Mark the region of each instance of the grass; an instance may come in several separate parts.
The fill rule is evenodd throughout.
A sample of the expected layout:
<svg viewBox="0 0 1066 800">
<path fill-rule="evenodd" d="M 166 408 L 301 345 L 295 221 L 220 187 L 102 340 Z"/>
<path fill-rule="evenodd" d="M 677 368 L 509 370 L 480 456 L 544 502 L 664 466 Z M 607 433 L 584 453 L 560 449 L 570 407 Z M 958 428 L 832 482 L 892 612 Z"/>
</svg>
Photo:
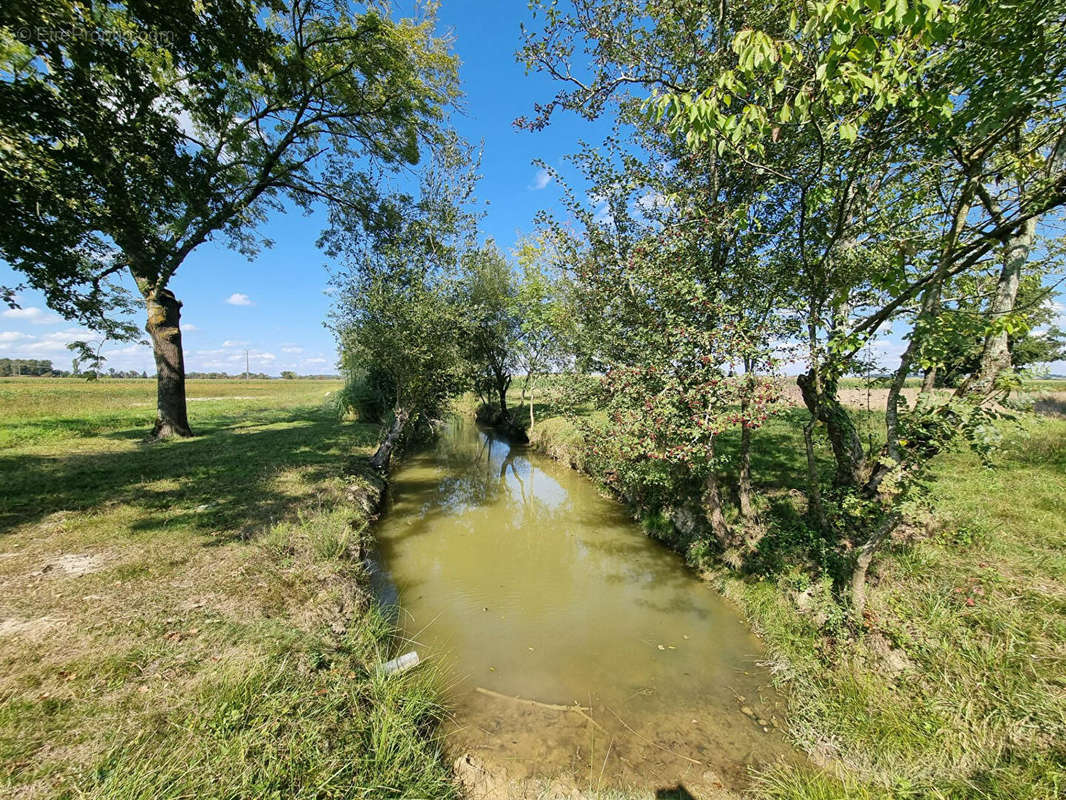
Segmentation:
<svg viewBox="0 0 1066 800">
<path fill-rule="evenodd" d="M 327 394 L 340 386 L 324 381 L 205 381 L 189 383 L 194 439 L 151 445 L 143 440 L 154 415 L 152 382 L 0 379 L 0 703 L 0 794 L 21 798 L 450 797 L 455 791 L 432 733 L 441 711 L 429 671 L 384 678 L 374 667 L 393 653 L 390 627 L 372 608 L 357 555 L 364 543 L 368 485 L 351 471 L 377 431 L 335 417 Z M 1062 796 L 1066 780 L 1066 420 L 1023 415 L 1024 428 L 1011 429 L 993 471 L 961 451 L 938 457 L 938 524 L 928 532 L 910 531 L 875 564 L 871 590 L 872 629 L 856 640 L 835 636 L 823 587 L 799 566 L 745 579 L 718 569 L 708 574 L 764 637 L 775 673 L 791 698 L 791 735 L 829 769 L 764 773 L 753 791 L 765 798 L 1050 798 Z M 755 470 L 764 492 L 773 498 L 802 487 L 801 442 L 793 420 L 779 420 L 756 435 Z M 583 443 L 572 424 L 539 398 L 534 444 L 581 468 Z M 875 436 L 878 415 L 862 415 L 859 428 Z M 801 589 L 814 597 L 813 609 L 794 600 Z"/>
<path fill-rule="evenodd" d="M 0 662 L 0 795 L 22 798 L 338 798 L 451 797 L 454 791 L 432 730 L 442 715 L 430 670 L 385 677 L 375 667 L 393 655 L 391 629 L 369 600 L 360 554 L 373 485 L 355 469 L 377 432 L 356 422 L 339 422 L 326 396 L 340 385 L 324 381 L 190 381 L 190 412 L 196 438 L 159 444 L 144 442 L 153 417 L 153 382 L 0 379 Z"/>
<path fill-rule="evenodd" d="M 1020 425 L 1004 426 L 1005 441 L 991 470 L 966 451 L 941 454 L 935 464 L 936 523 L 928 530 L 907 530 L 873 566 L 869 604 L 873 624 L 858 638 L 842 635 L 829 587 L 808 564 L 779 560 L 773 570 L 747 578 L 712 565 L 706 575 L 738 606 L 769 647 L 771 669 L 790 698 L 790 734 L 825 770 L 764 772 L 752 790 L 758 797 L 799 800 L 858 798 L 963 798 L 1052 800 L 1066 793 L 1066 420 L 1023 413 Z M 803 447 L 796 419 L 785 416 L 759 430 L 755 437 L 754 476 L 771 501 L 803 486 Z M 534 446 L 580 468 L 584 443 L 571 422 L 543 404 L 531 438 Z M 875 436 L 883 421 L 878 414 L 857 414 L 862 435 Z M 792 535 L 791 522 L 777 507 L 778 537 Z M 822 463 L 829 468 L 828 450 L 822 442 Z M 581 413 L 595 422 L 597 414 L 586 409 Z"/>
</svg>

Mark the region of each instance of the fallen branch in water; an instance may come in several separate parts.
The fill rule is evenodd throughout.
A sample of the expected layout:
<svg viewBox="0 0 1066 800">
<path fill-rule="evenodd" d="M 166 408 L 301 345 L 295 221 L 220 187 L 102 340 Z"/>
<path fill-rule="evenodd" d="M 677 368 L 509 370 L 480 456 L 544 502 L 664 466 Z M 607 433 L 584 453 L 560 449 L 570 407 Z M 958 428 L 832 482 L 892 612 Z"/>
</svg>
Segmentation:
<svg viewBox="0 0 1066 800">
<path fill-rule="evenodd" d="M 703 762 L 694 759 L 662 746 L 651 740 L 643 736 L 631 727 L 615 712 L 609 707 L 605 708 L 628 730 L 634 735 L 645 742 L 661 750 L 674 756 L 702 766 Z"/>
<path fill-rule="evenodd" d="M 508 695 L 481 687 L 476 687 L 476 691 L 491 697 L 502 699 L 547 710 L 575 713 L 584 718 L 597 728 L 606 733 L 605 729 L 587 713 L 590 709 L 577 704 L 567 705 L 546 703 L 535 700 Z"/>
</svg>

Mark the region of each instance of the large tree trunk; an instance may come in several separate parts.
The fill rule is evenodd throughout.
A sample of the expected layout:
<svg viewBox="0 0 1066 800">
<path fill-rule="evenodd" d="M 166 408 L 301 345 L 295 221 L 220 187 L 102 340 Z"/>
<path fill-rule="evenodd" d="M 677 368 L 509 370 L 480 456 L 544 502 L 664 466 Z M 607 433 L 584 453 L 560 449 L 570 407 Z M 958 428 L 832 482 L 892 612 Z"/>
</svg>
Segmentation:
<svg viewBox="0 0 1066 800">
<path fill-rule="evenodd" d="M 750 402 L 746 394 L 741 401 L 741 412 L 742 420 L 740 441 L 738 487 L 738 498 L 741 515 L 746 525 L 753 525 L 758 523 L 752 501 L 751 468 L 751 443 L 752 431 L 747 418 Z"/>
<path fill-rule="evenodd" d="M 724 514 L 720 489 L 714 463 L 714 442 L 712 438 L 708 449 L 709 463 L 707 475 L 705 479 L 702 500 L 705 517 L 709 524 L 715 537 L 723 549 L 731 546 L 735 543 L 732 531 Z"/>
<path fill-rule="evenodd" d="M 989 312 L 990 322 L 1013 312 L 1016 300 L 1022 270 L 1027 261 L 1035 239 L 1036 218 L 1031 218 L 1021 225 L 1005 243 L 1003 264 Z M 979 367 L 967 387 L 967 392 L 981 398 L 989 396 L 994 392 L 996 380 L 1001 373 L 1011 368 L 1011 361 L 1006 330 L 1001 328 L 988 334 L 985 340 Z"/>
<path fill-rule="evenodd" d="M 157 371 L 157 416 L 152 435 L 160 439 L 176 436 L 193 436 L 188 421 L 185 388 L 185 371 L 179 322 L 182 303 L 167 289 L 148 291 L 145 295 L 148 316 L 146 329 L 151 339 Z"/>
<path fill-rule="evenodd" d="M 386 436 L 373 455 L 370 460 L 370 464 L 374 469 L 384 472 L 388 469 L 393 451 L 402 438 L 409 416 L 409 412 L 397 409 L 394 413 L 394 419 Z"/>
<path fill-rule="evenodd" d="M 937 367 L 934 366 L 927 369 L 924 374 L 920 394 L 925 395 L 930 394 L 936 386 L 937 372 L 938 372 Z"/>
</svg>

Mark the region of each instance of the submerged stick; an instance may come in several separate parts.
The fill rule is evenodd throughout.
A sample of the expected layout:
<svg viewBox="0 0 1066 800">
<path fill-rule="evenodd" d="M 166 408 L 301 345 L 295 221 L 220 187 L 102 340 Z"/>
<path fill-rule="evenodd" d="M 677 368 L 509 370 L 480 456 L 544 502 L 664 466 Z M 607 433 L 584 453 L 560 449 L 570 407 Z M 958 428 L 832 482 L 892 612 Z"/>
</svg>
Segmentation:
<svg viewBox="0 0 1066 800">
<path fill-rule="evenodd" d="M 569 705 L 546 703 L 540 701 L 503 694 L 483 687 L 475 687 L 477 692 L 492 697 L 547 710 L 576 713 L 587 720 L 602 731 L 607 731 L 587 713 L 590 709 L 576 703 Z"/>
<path fill-rule="evenodd" d="M 609 712 L 628 730 L 634 735 L 645 742 L 661 750 L 674 756 L 702 766 L 703 762 L 690 757 L 686 756 L 668 748 L 664 747 L 653 741 L 643 736 L 631 727 L 615 712 L 610 707 L 606 707 Z"/>
</svg>

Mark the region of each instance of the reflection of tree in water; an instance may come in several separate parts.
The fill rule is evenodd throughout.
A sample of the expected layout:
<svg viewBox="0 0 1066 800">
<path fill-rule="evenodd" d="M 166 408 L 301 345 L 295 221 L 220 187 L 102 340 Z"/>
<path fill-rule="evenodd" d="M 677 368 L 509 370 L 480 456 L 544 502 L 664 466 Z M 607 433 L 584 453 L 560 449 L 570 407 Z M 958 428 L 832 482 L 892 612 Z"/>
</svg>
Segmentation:
<svg viewBox="0 0 1066 800">
<path fill-rule="evenodd" d="M 435 451 L 429 456 L 444 472 L 429 499 L 430 504 L 453 509 L 465 507 L 490 505 L 498 501 L 503 487 L 494 462 L 499 460 L 510 449 L 508 445 L 476 429 L 471 430 L 467 423 L 458 420 L 453 422 L 440 434 Z"/>
<path fill-rule="evenodd" d="M 504 493 L 510 493 L 520 504 L 525 517 L 550 510 L 536 495 L 534 481 L 536 470 L 526 457 L 506 442 L 463 421 L 453 421 L 447 430 L 442 432 L 432 457 L 444 472 L 431 497 L 430 504 L 453 509 L 491 505 L 500 502 Z"/>
</svg>

